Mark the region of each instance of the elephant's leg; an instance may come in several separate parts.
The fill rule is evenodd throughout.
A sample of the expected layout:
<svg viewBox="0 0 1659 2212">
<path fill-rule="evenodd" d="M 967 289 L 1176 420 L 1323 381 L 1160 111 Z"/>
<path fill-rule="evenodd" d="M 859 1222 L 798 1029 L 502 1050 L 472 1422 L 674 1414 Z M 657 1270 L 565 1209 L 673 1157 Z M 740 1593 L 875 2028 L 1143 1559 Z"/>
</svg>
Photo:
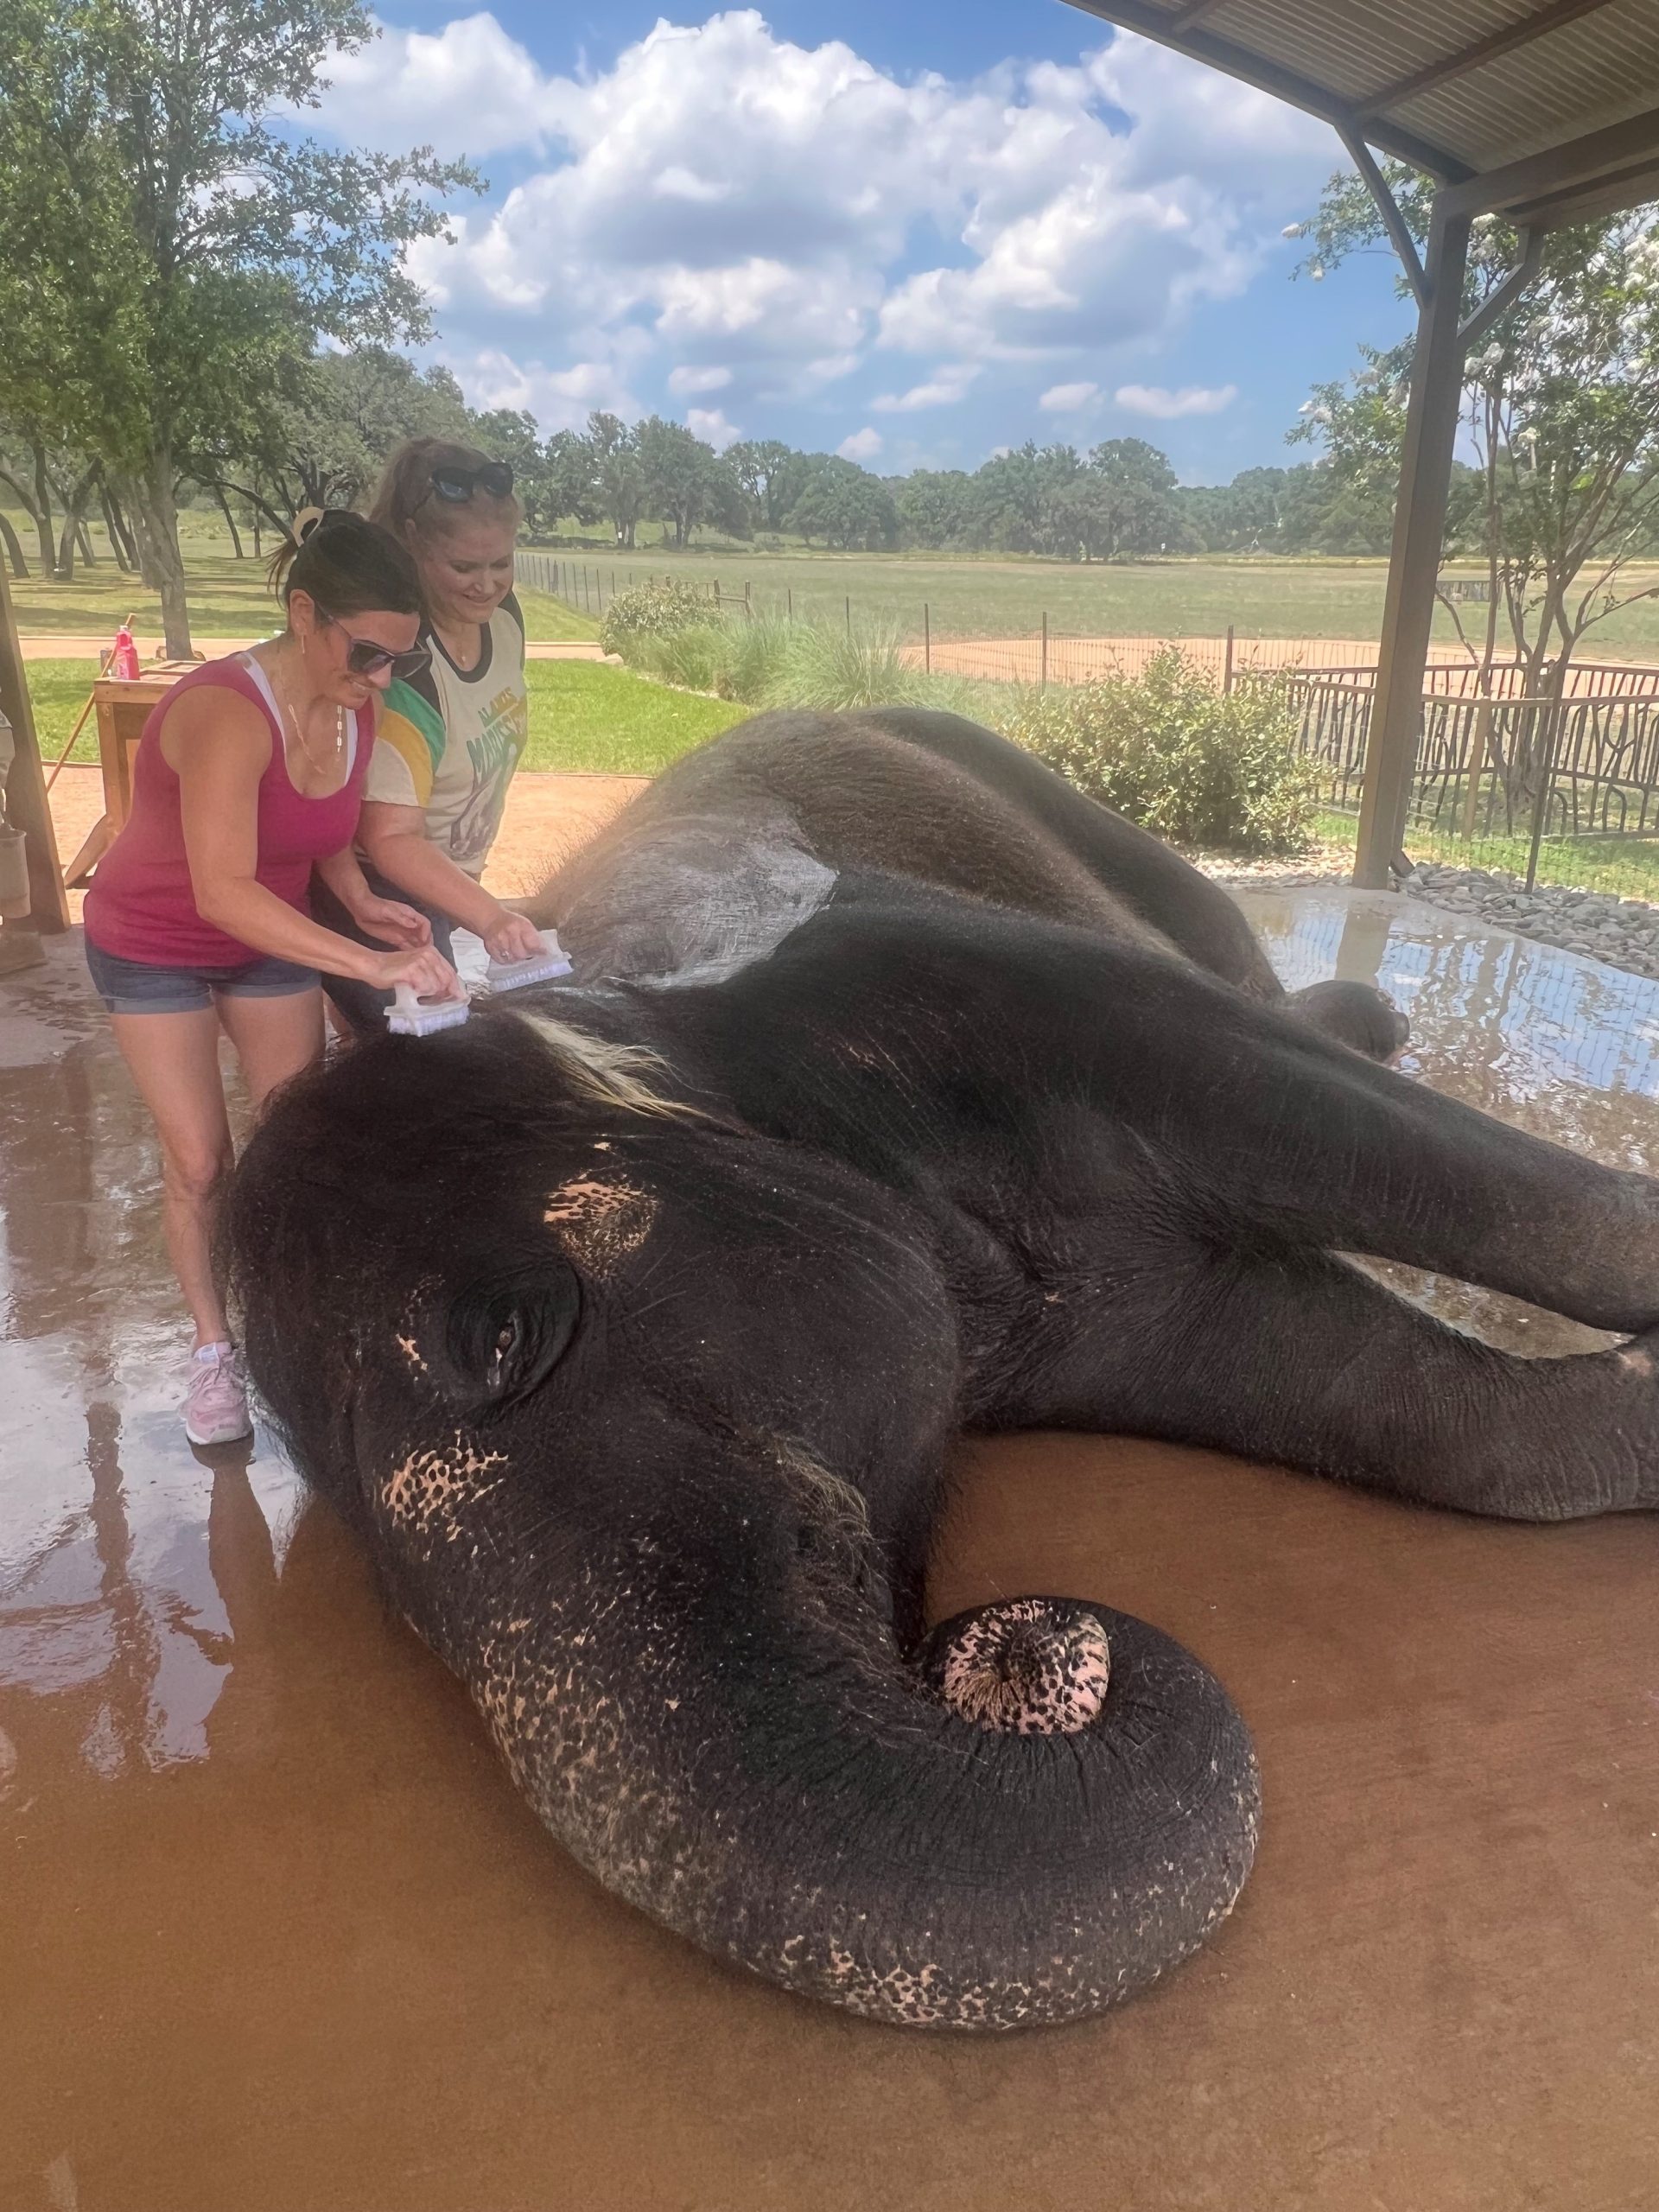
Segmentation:
<svg viewBox="0 0 1659 2212">
<path fill-rule="evenodd" d="M 1282 987 L 1238 906 L 1224 889 L 1160 839 L 1081 791 L 1030 751 L 959 715 L 925 709 L 861 709 L 847 717 L 907 742 L 971 772 L 1037 823 L 1103 886 L 1194 963 L 1258 999 L 1274 1003 L 1283 999 Z"/>
<path fill-rule="evenodd" d="M 1515 1358 L 1455 1332 L 1337 1259 L 1300 1250 L 1272 1254 L 1195 1256 L 1142 1276 L 1136 1313 L 1104 1313 L 1054 1339 L 1036 1363 L 1043 1379 L 1020 1410 L 1031 1423 L 1109 1429 L 1217 1448 L 1355 1482 L 1405 1498 L 1510 1519 L 1552 1520 L 1659 1505 L 1659 1334 L 1611 1351 L 1552 1359 Z"/>
<path fill-rule="evenodd" d="M 1121 964 L 1111 990 L 1112 1024 L 1087 1059 L 1086 1086 L 1104 1113 L 1128 1126 L 1161 1154 L 1171 1189 L 1204 1215 L 1204 1232 L 1217 1248 L 1230 1249 L 1255 1236 L 1395 1260 L 1515 1295 L 1596 1327 L 1631 1332 L 1659 1324 L 1659 1181 L 1587 1161 L 1335 1046 L 1272 1009 L 1249 1007 L 1189 971 L 1166 970 L 1153 979 Z"/>
</svg>

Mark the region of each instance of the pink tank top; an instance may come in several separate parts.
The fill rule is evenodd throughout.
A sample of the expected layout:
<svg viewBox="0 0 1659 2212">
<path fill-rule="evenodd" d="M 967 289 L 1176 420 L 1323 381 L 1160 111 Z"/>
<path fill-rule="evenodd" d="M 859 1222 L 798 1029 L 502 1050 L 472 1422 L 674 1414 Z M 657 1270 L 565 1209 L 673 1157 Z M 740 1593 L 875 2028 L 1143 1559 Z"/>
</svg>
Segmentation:
<svg viewBox="0 0 1659 2212">
<path fill-rule="evenodd" d="M 165 759 L 160 739 L 162 722 L 181 692 L 195 686 L 230 690 L 258 706 L 271 730 L 270 760 L 257 787 L 257 880 L 297 912 L 308 914 L 308 884 L 313 861 L 340 851 L 353 841 L 373 740 L 372 702 L 358 711 L 352 730 L 347 777 L 340 791 L 323 798 L 306 798 L 296 791 L 289 775 L 282 733 L 267 688 L 242 656 L 205 664 L 181 678 L 149 715 L 134 759 L 130 810 L 127 822 L 99 863 L 86 897 L 84 919 L 87 936 L 102 951 L 143 964 L 223 968 L 259 958 L 258 951 L 209 925 L 197 912 L 182 831 L 178 776 Z"/>
</svg>

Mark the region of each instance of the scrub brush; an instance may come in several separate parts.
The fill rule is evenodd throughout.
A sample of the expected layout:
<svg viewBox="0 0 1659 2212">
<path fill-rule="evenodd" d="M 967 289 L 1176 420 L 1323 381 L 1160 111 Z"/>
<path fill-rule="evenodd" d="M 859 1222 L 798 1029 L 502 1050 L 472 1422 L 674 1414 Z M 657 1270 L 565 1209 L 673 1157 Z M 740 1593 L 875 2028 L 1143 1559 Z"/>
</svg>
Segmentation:
<svg viewBox="0 0 1659 2212">
<path fill-rule="evenodd" d="M 562 950 L 556 931 L 540 931 L 543 952 L 513 962 L 489 961 L 486 969 L 486 980 L 492 992 L 505 991 L 563 976 L 572 972 L 572 963 Z"/>
<path fill-rule="evenodd" d="M 470 1007 L 465 996 L 429 1002 L 422 1001 L 410 984 L 401 983 L 395 987 L 393 1003 L 385 1009 L 390 1033 L 421 1038 L 466 1022 Z"/>
</svg>

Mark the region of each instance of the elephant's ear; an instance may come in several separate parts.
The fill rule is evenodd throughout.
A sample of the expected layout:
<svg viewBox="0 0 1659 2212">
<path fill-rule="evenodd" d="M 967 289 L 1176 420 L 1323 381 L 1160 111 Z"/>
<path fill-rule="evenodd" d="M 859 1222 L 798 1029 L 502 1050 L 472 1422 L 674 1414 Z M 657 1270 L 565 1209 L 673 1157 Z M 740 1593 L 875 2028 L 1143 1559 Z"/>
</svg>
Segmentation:
<svg viewBox="0 0 1659 2212">
<path fill-rule="evenodd" d="M 575 1271 L 560 1261 L 541 1261 L 491 1274 L 454 1294 L 449 1305 L 443 1332 L 442 1369 L 436 1378 L 445 1395 L 472 1408 L 511 1404 L 543 1384 L 574 1340 L 582 1316 L 582 1294 Z"/>
</svg>

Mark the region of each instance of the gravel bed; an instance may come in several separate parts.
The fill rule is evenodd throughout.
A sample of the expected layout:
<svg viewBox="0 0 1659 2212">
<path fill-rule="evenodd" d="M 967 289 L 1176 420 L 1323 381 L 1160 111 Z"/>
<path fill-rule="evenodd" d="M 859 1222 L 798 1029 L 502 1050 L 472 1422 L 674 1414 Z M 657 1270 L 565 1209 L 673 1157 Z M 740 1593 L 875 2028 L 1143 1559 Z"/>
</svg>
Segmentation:
<svg viewBox="0 0 1659 2212">
<path fill-rule="evenodd" d="M 1659 979 L 1659 906 L 1643 900 L 1566 887 L 1540 886 L 1528 893 L 1521 879 L 1509 873 L 1425 862 L 1398 882 L 1400 891 L 1424 903 L 1604 962 L 1645 977 Z M 1257 889 L 1294 888 L 1348 880 L 1352 851 L 1343 846 L 1321 846 L 1289 861 L 1281 858 L 1242 860 L 1235 856 L 1196 853 L 1189 856 L 1215 880 Z"/>
</svg>

